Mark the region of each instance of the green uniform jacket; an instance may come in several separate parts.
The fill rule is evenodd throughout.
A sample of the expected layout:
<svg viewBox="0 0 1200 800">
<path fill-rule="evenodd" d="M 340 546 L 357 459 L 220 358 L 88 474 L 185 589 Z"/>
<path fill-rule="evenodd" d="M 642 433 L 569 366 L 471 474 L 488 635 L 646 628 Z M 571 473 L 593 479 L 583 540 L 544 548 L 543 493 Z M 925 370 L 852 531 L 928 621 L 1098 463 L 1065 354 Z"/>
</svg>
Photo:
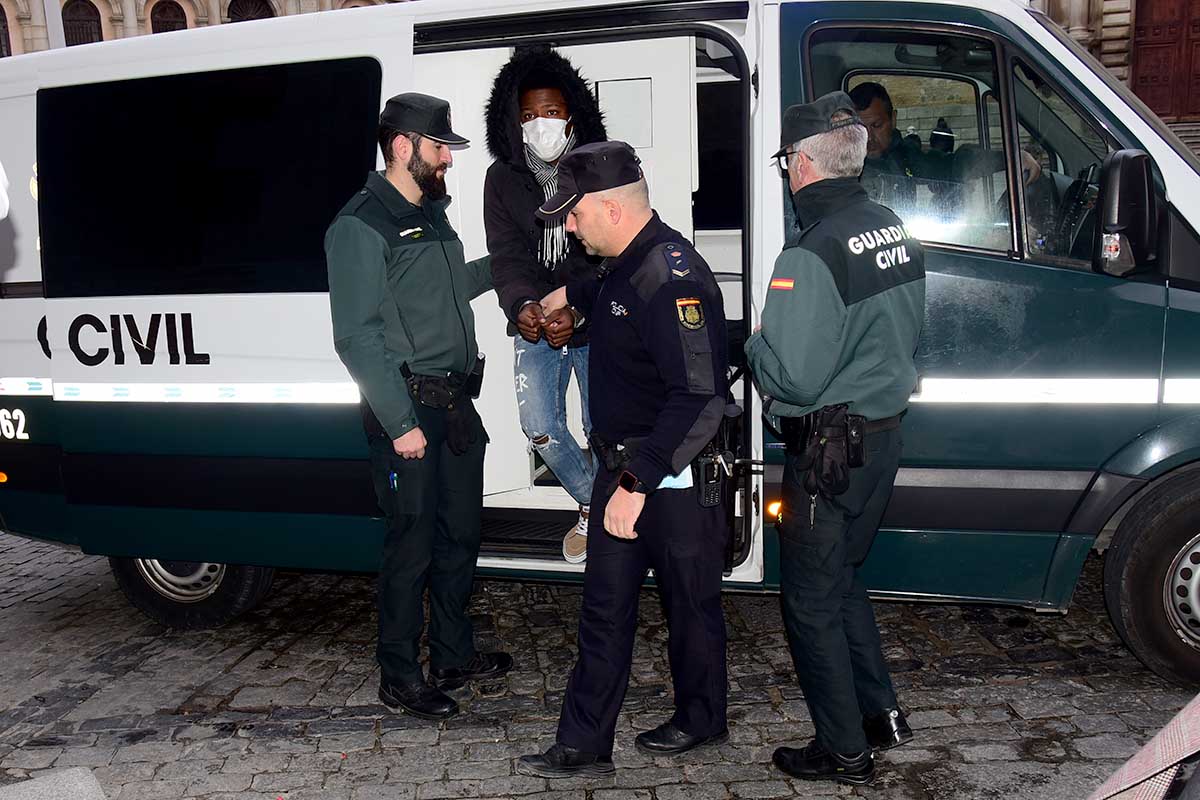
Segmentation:
<svg viewBox="0 0 1200 800">
<path fill-rule="evenodd" d="M 343 208 L 328 229 L 325 238 L 335 348 L 376 417 L 393 440 L 418 425 L 411 397 L 399 367 L 406 362 L 413 374 L 432 375 L 469 371 L 478 354 L 471 300 L 493 288 L 489 256 L 466 263 L 462 243 L 444 213 L 450 199 L 413 205 L 380 173 L 372 173 L 363 188 Z"/>
<path fill-rule="evenodd" d="M 876 421 L 902 413 L 917 383 L 914 356 L 924 319 L 925 281 L 923 248 L 889 209 L 870 201 L 857 179 L 828 179 L 809 185 L 795 194 L 796 211 L 804 230 L 797 245 L 785 249 L 777 259 L 763 310 L 761 331 L 745 342 L 746 357 L 761 392 L 769 398 L 764 409 L 771 416 L 802 416 L 828 405 L 848 403 L 850 412 Z"/>
</svg>

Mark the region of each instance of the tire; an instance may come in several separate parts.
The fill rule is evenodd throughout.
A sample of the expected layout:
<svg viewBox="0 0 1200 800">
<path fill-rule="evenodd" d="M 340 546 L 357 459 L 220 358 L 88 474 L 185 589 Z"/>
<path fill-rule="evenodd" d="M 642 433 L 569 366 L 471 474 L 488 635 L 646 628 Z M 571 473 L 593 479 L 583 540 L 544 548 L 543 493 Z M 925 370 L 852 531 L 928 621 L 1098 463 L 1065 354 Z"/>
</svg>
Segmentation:
<svg viewBox="0 0 1200 800">
<path fill-rule="evenodd" d="M 1160 676 L 1187 688 L 1200 688 L 1200 474 L 1192 472 L 1171 478 L 1154 488 L 1132 508 L 1118 528 L 1104 562 L 1104 593 L 1107 610 L 1121 639 L 1146 666 Z"/>
<path fill-rule="evenodd" d="M 127 598 L 135 607 L 155 622 L 176 630 L 195 630 L 218 627 L 256 606 L 268 592 L 274 579 L 274 568 L 197 562 L 110 557 L 109 562 L 116 581 Z"/>
</svg>

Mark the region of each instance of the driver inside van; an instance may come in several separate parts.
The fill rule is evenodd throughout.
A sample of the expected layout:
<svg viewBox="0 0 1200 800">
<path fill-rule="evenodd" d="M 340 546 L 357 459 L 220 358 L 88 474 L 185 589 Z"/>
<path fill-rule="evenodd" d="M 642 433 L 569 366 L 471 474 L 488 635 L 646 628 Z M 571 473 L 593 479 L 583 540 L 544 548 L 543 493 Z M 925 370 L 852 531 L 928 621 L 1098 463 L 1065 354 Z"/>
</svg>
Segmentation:
<svg viewBox="0 0 1200 800">
<path fill-rule="evenodd" d="M 887 90 L 882 84 L 868 81 L 858 84 L 849 93 L 868 132 L 868 149 L 863 175 L 888 175 L 947 182 L 963 182 L 969 178 L 1004 171 L 1004 150 L 987 150 L 965 146 L 952 150 L 942 147 L 932 147 L 927 151 L 921 148 L 919 138 L 914 141 L 902 136 L 896 128 L 897 111 Z M 1027 186 L 1041 177 L 1041 166 L 1033 156 L 1022 149 L 1022 179 Z M 915 192 L 915 182 L 908 184 L 908 194 Z"/>
</svg>

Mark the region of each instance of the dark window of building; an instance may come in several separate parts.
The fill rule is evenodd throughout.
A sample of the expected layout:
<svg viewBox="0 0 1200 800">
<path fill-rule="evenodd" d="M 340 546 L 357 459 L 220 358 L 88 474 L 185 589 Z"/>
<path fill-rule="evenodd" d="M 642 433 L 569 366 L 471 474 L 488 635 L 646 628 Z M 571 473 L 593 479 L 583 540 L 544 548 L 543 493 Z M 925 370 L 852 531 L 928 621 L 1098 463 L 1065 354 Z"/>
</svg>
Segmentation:
<svg viewBox="0 0 1200 800">
<path fill-rule="evenodd" d="M 160 33 L 178 30 L 187 29 L 186 17 L 183 8 L 173 0 L 159 0 L 151 10 L 151 25 L 153 33 Z"/>
<path fill-rule="evenodd" d="M 62 13 L 66 45 L 71 46 L 102 41 L 101 24 L 99 10 L 88 0 L 70 0 L 63 8 Z"/>
<path fill-rule="evenodd" d="M 275 16 L 273 8 L 267 0 L 232 0 L 229 6 L 229 17 L 231 22 L 235 22 L 271 18 Z"/>
<path fill-rule="evenodd" d="M 9 27 L 5 9 L 0 5 L 0 57 L 6 57 L 12 55 Z"/>
<path fill-rule="evenodd" d="M 38 95 L 39 211 L 44 275 L 47 297 L 313 291 L 328 290 L 322 236 L 336 213 L 361 186 L 375 162 L 381 71 L 375 59 L 359 58 L 159 77 L 40 90 Z M 87 136 L 79 136 L 79 119 L 88 119 Z"/>
</svg>

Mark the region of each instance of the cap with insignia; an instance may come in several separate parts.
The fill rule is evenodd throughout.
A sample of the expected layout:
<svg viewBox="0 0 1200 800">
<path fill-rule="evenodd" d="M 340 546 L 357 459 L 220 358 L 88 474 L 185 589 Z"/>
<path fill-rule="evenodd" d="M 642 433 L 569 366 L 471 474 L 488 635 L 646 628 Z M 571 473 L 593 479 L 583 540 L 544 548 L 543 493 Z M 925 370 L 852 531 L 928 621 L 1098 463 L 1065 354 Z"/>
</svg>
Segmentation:
<svg viewBox="0 0 1200 800">
<path fill-rule="evenodd" d="M 566 215 L 585 194 L 602 191 L 637 182 L 643 178 L 640 160 L 631 146 L 622 141 L 606 141 L 583 145 L 572 150 L 558 162 L 558 190 L 535 213 L 544 220 L 554 220 Z"/>
<path fill-rule="evenodd" d="M 415 133 L 438 142 L 453 145 L 468 144 L 469 140 L 453 132 L 451 128 L 450 106 L 448 102 L 439 98 L 419 93 L 404 93 L 393 97 L 388 100 L 380 116 L 380 126 L 386 126 L 408 133 Z"/>
<path fill-rule="evenodd" d="M 780 148 L 772 157 L 777 158 L 786 154 L 787 148 L 794 143 L 811 136 L 827 132 L 853 124 L 863 124 L 849 95 L 840 90 L 826 94 L 810 103 L 789 106 L 785 111 L 781 127 Z M 835 122 L 831 118 L 840 111 L 850 114 L 849 118 Z"/>
</svg>

